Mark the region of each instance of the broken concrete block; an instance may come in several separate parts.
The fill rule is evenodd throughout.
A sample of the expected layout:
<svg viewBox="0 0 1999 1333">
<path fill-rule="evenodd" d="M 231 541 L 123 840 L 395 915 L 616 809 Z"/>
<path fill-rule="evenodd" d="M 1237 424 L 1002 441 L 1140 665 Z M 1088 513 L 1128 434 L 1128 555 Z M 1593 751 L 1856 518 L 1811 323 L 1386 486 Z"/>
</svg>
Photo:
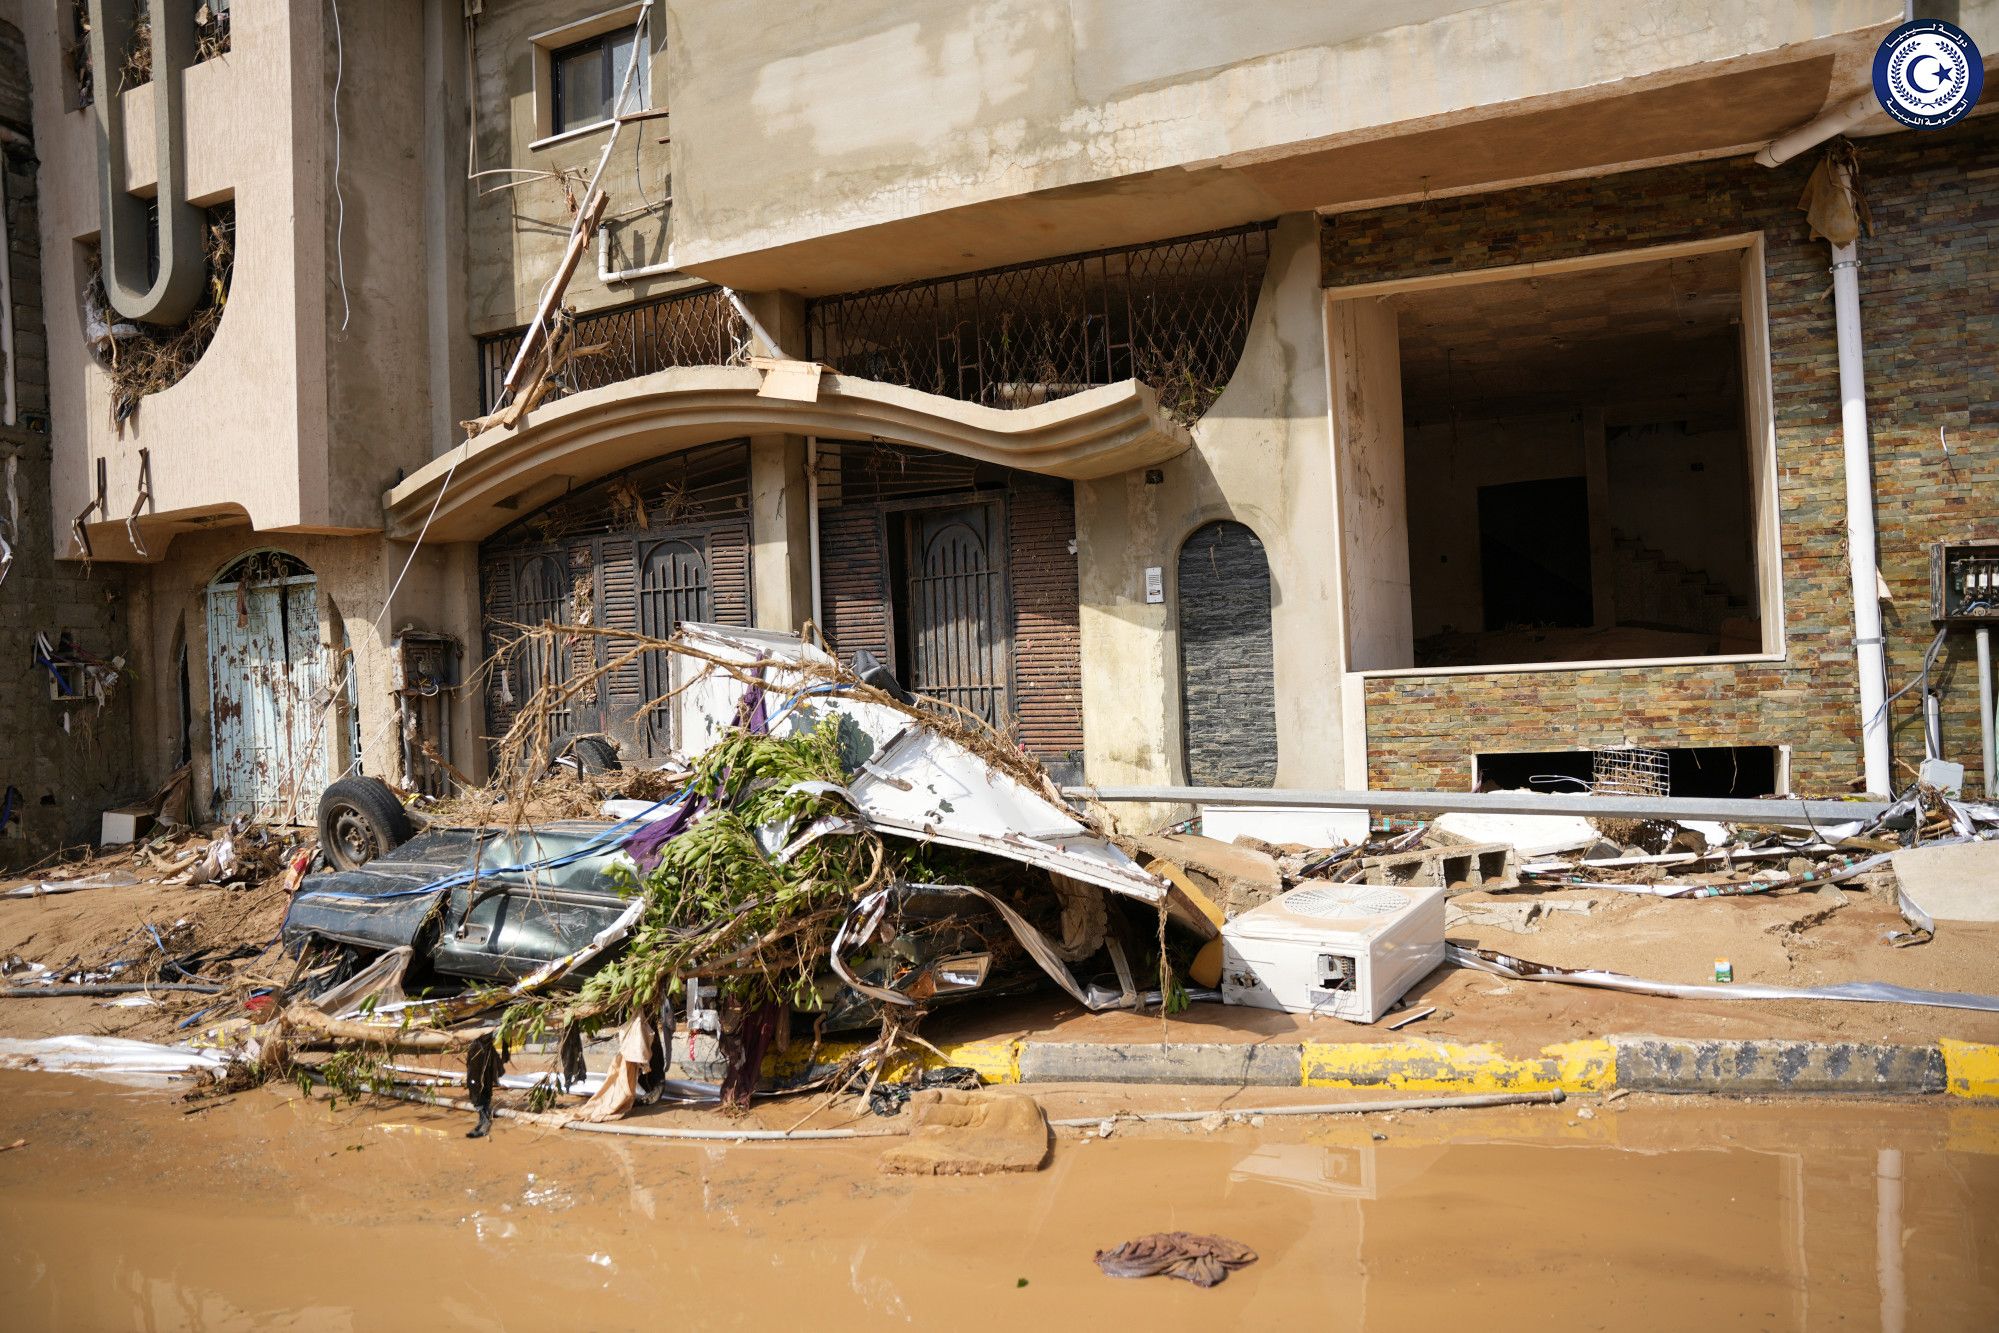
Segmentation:
<svg viewBox="0 0 1999 1333">
<path fill-rule="evenodd" d="M 1215 886 L 1214 898 L 1229 919 L 1278 895 L 1285 887 L 1282 874 L 1274 858 L 1254 849 L 1191 834 L 1145 836 L 1135 840 L 1143 861 L 1147 857 L 1169 862 L 1185 870 L 1198 885 L 1203 877 Z"/>
<path fill-rule="evenodd" d="M 1439 887 L 1462 891 L 1474 888 L 1506 887 L 1517 883 L 1514 848 L 1506 843 L 1438 847 L 1362 860 L 1364 884 Z"/>
<path fill-rule="evenodd" d="M 1589 821 L 1578 816 L 1560 815 L 1520 815 L 1452 812 L 1438 817 L 1430 826 L 1431 833 L 1446 835 L 1457 841 L 1470 844 L 1508 843 L 1521 855 L 1531 858 L 1593 846 L 1600 834 Z"/>
<path fill-rule="evenodd" d="M 1934 921 L 1999 922 L 1999 841 L 1983 841 L 1905 849 L 1894 853 L 1890 861 L 1904 895 Z"/>
<path fill-rule="evenodd" d="M 936 1088 L 915 1093 L 909 1101 L 914 1128 L 910 1138 L 884 1151 L 879 1162 L 880 1171 L 891 1174 L 968 1175 L 1039 1170 L 1049 1153 L 1050 1133 L 1044 1113 L 1032 1098 L 1011 1094 Z"/>
</svg>

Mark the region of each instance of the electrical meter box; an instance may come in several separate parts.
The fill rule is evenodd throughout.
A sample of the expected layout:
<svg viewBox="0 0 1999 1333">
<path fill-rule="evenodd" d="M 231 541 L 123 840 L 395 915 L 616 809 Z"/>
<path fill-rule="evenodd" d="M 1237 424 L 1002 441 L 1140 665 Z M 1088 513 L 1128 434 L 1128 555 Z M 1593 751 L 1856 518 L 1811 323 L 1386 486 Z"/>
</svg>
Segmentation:
<svg viewBox="0 0 1999 1333">
<path fill-rule="evenodd" d="M 1976 541 L 1957 543 L 1934 543 L 1931 548 L 1932 620 L 1939 624 L 1970 625 L 1999 623 L 1999 541 Z"/>
<path fill-rule="evenodd" d="M 1296 889 L 1234 918 L 1223 926 L 1222 994 L 1225 1002 L 1372 1023 L 1445 959 L 1445 888 L 1349 884 L 1326 884 Z"/>
</svg>

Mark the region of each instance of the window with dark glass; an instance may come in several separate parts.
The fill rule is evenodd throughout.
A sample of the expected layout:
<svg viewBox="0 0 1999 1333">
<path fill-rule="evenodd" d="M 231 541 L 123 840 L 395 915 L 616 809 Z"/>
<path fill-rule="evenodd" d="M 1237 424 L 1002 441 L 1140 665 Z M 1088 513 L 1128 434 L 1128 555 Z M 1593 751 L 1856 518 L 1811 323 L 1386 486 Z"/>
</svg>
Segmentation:
<svg viewBox="0 0 1999 1333">
<path fill-rule="evenodd" d="M 611 31 L 551 52 L 552 84 L 551 133 L 558 134 L 610 120 L 616 115 L 643 109 L 649 102 L 649 65 L 641 52 L 629 94 L 621 108 L 612 109 L 637 41 L 636 25 Z"/>
</svg>

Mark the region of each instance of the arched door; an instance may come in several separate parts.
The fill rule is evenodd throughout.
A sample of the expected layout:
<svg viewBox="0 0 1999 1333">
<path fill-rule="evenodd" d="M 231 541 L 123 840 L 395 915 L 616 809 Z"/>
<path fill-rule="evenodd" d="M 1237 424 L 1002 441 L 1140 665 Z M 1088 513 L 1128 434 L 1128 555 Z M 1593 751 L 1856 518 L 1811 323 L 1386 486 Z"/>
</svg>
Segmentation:
<svg viewBox="0 0 1999 1333">
<path fill-rule="evenodd" d="M 912 660 L 909 685 L 919 692 L 952 702 L 996 726 L 1005 726 L 1010 714 L 1007 616 L 997 544 L 999 537 L 994 506 L 983 504 L 909 514 L 909 642 Z"/>
<path fill-rule="evenodd" d="M 326 696 L 326 664 L 320 636 L 317 579 L 311 570 L 295 558 L 278 552 L 255 552 L 236 561 L 215 578 L 206 591 L 214 802 L 216 815 L 293 823 L 310 821 L 329 772 L 331 709 Z"/>
<path fill-rule="evenodd" d="M 1184 543 L 1178 561 L 1178 605 L 1183 731 L 1188 780 L 1193 785 L 1268 787 L 1276 782 L 1278 749 L 1275 717 L 1271 577 L 1263 545 L 1251 529 L 1240 523 L 1220 520 L 1197 529 Z"/>
<path fill-rule="evenodd" d="M 646 550 L 641 564 L 638 597 L 639 632 L 655 639 L 670 639 L 683 622 L 709 622 L 713 615 L 708 563 L 700 542 L 683 538 L 659 541 Z M 670 734 L 671 708 L 658 702 L 670 691 L 670 653 L 652 650 L 643 656 L 641 688 L 647 709 L 642 732 L 652 755 L 670 751 L 675 739 Z"/>
</svg>

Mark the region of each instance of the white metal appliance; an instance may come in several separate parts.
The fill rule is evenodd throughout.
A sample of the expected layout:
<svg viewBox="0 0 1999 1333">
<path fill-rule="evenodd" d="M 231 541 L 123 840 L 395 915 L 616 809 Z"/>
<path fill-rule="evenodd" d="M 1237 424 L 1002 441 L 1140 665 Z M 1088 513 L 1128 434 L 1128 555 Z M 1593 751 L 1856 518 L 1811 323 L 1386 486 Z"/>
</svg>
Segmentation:
<svg viewBox="0 0 1999 1333">
<path fill-rule="evenodd" d="M 1445 890 L 1440 888 L 1350 884 L 1329 884 L 1296 889 L 1242 914 L 1223 925 L 1222 991 L 1224 1002 L 1372 1023 L 1445 958 Z"/>
</svg>

